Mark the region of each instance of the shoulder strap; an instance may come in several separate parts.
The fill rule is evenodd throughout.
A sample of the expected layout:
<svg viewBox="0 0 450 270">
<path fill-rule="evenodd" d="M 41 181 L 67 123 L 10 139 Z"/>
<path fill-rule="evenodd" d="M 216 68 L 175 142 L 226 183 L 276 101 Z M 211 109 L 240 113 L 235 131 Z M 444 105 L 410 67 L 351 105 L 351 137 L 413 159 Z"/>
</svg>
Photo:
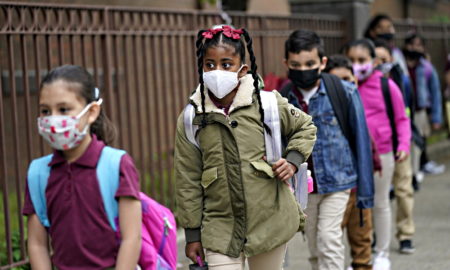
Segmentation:
<svg viewBox="0 0 450 270">
<path fill-rule="evenodd" d="M 33 206 L 37 216 L 42 224 L 46 227 L 50 227 L 50 223 L 48 219 L 47 213 L 47 209 L 45 193 L 51 169 L 49 165 L 53 155 L 48 155 L 32 161 L 28 170 L 27 177 L 28 189 Z"/>
<path fill-rule="evenodd" d="M 195 108 L 192 104 L 188 104 L 185 108 L 183 117 L 184 119 L 184 123 L 185 133 L 188 140 L 198 148 L 200 148 L 195 136 L 199 128 L 199 126 L 193 124 L 193 120 L 195 116 Z"/>
<path fill-rule="evenodd" d="M 260 91 L 262 104 L 263 106 L 265 123 L 271 130 L 272 135 L 269 135 L 265 130 L 265 137 L 266 153 L 267 161 L 271 163 L 278 161 L 281 157 L 281 130 L 277 100 L 274 91 Z M 195 137 L 196 134 L 200 126 L 193 124 L 193 120 L 195 116 L 195 109 L 192 104 L 188 104 L 185 109 L 183 117 L 184 121 L 185 133 L 188 140 L 198 148 L 199 148 L 199 144 Z"/>
<path fill-rule="evenodd" d="M 293 83 L 291 81 L 289 82 L 281 88 L 279 92 L 282 96 L 287 98 L 289 93 L 293 87 Z"/>
<path fill-rule="evenodd" d="M 354 150 L 353 143 L 353 139 L 348 120 L 349 119 L 348 106 L 349 101 L 344 88 L 340 79 L 336 76 L 325 73 L 322 73 L 322 78 L 324 82 L 327 93 L 339 124 L 344 135 L 347 139 L 353 151 Z"/>
<path fill-rule="evenodd" d="M 264 120 L 265 124 L 269 127 L 271 131 L 271 135 L 264 131 L 266 154 L 266 158 L 269 163 L 274 163 L 281 158 L 281 130 L 277 99 L 273 91 L 260 91 L 261 100 L 264 111 Z"/>
<path fill-rule="evenodd" d="M 120 164 L 122 156 L 127 152 L 117 149 L 107 146 L 106 145 L 103 149 L 98 162 L 96 171 L 102 198 L 109 223 L 116 232 L 117 228 L 115 221 L 118 216 L 118 203 L 116 199 L 115 200 L 115 195 L 119 186 L 119 180 Z"/>
<path fill-rule="evenodd" d="M 381 76 L 381 81 L 382 91 L 386 108 L 386 112 L 387 112 L 392 132 L 392 137 L 393 149 L 394 153 L 396 152 L 398 145 L 398 140 L 396 127 L 395 123 L 393 107 L 391 97 L 388 78 L 382 77 Z"/>
</svg>

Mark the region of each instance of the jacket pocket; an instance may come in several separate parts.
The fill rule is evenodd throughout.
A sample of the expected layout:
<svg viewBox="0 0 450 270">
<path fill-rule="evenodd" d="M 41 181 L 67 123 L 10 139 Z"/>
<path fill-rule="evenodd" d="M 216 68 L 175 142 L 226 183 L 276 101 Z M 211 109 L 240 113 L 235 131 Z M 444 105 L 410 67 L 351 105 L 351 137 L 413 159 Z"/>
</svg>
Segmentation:
<svg viewBox="0 0 450 270">
<path fill-rule="evenodd" d="M 253 173 L 258 176 L 261 176 L 270 178 L 274 178 L 275 176 L 271 166 L 266 162 L 263 160 L 257 160 L 259 161 L 255 161 L 249 162 L 256 171 Z"/>
<path fill-rule="evenodd" d="M 205 189 L 213 183 L 218 177 L 217 167 L 214 167 L 206 170 L 202 173 L 201 184 Z"/>
</svg>

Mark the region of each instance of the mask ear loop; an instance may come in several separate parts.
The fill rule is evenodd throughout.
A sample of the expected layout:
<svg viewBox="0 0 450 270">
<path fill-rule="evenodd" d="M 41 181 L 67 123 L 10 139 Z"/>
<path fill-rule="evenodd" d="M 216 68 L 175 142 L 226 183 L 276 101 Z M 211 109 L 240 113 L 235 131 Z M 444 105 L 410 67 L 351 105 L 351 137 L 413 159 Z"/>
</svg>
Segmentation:
<svg viewBox="0 0 450 270">
<path fill-rule="evenodd" d="M 239 74 L 244 66 L 246 65 L 244 64 L 243 63 L 236 73 L 238 77 L 238 80 L 242 79 L 245 75 L 241 77 L 239 77 Z"/>
<path fill-rule="evenodd" d="M 98 101 L 94 101 L 87 105 L 75 118 L 76 119 L 80 119 L 90 108 L 93 104 L 96 104 L 100 106 L 102 104 L 103 100 L 101 97 Z"/>
</svg>

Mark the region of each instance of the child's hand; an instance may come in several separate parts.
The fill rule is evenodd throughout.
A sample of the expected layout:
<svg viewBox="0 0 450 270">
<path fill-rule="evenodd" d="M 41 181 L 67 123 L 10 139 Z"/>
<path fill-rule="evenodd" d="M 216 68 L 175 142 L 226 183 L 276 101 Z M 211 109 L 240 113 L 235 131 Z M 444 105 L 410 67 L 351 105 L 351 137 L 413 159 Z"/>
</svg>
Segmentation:
<svg viewBox="0 0 450 270">
<path fill-rule="evenodd" d="M 398 162 L 399 163 L 404 161 L 408 157 L 408 153 L 407 153 L 404 151 L 398 151 L 396 155 L 396 162 Z"/>
<path fill-rule="evenodd" d="M 192 262 L 197 263 L 197 257 L 199 256 L 204 263 L 205 259 L 205 256 L 203 250 L 203 248 L 201 242 L 192 242 L 186 244 L 185 253 L 188 258 L 191 259 Z"/>
<path fill-rule="evenodd" d="M 281 159 L 276 162 L 272 167 L 273 170 L 278 179 L 282 181 L 286 181 L 293 177 L 293 176 L 297 170 L 297 167 L 292 164 L 282 157 Z"/>
</svg>

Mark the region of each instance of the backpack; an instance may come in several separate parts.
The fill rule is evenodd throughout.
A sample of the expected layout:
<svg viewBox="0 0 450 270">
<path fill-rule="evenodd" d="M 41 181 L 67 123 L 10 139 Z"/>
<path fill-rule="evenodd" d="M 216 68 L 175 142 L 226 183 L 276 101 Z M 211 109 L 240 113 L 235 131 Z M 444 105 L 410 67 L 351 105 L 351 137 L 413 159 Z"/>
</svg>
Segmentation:
<svg viewBox="0 0 450 270">
<path fill-rule="evenodd" d="M 393 148 L 394 154 L 397 150 L 398 144 L 398 136 L 395 121 L 395 116 L 393 108 L 388 80 L 389 79 L 385 77 L 381 77 L 381 83 L 383 96 L 392 132 L 392 138 Z M 417 127 L 412 120 L 413 113 L 411 113 L 411 126 L 412 140 L 422 151 L 425 147 L 425 140 L 420 133 Z"/>
<path fill-rule="evenodd" d="M 264 111 L 264 122 L 271 132 L 270 135 L 265 128 L 264 133 L 266 153 L 266 159 L 269 164 L 277 162 L 282 156 L 282 144 L 281 127 L 277 100 L 274 91 L 260 91 L 261 100 Z M 296 199 L 304 210 L 307 206 L 308 188 L 308 180 L 306 163 L 304 163 L 299 168 L 292 180 L 292 185 Z M 190 143 L 194 145 L 198 148 L 200 148 L 199 143 L 196 138 L 196 136 L 199 130 L 199 126 L 193 124 L 193 120 L 196 114 L 195 108 L 192 104 L 188 104 L 185 108 L 183 118 L 185 130 L 185 134 Z"/>
<path fill-rule="evenodd" d="M 140 256 L 138 264 L 143 270 L 176 270 L 177 256 L 176 222 L 173 213 L 167 208 L 161 205 L 140 191 L 140 199 L 142 206 L 142 243 Z M 115 194 L 119 186 L 119 179 L 120 161 L 125 151 L 106 146 L 103 149 L 97 165 L 97 176 L 101 194 L 108 220 L 120 240 L 120 231 L 118 219 L 118 203 L 115 198 Z M 36 213 L 41 223 L 46 227 L 50 227 L 50 223 L 47 216 L 47 209 L 45 193 L 46 188 L 51 169 L 48 165 L 52 158 L 51 154 L 32 161 L 28 171 L 28 187 L 30 196 Z"/>
<path fill-rule="evenodd" d="M 354 137 L 348 120 L 349 116 L 348 105 L 350 101 L 347 95 L 343 85 L 340 79 L 336 76 L 331 74 L 325 73 L 321 73 L 321 77 L 325 86 L 329 99 L 338 122 L 343 134 L 347 140 L 354 155 L 356 156 L 356 149 Z M 293 86 L 293 82 L 289 82 L 281 91 L 282 96 L 287 97 Z"/>
</svg>

